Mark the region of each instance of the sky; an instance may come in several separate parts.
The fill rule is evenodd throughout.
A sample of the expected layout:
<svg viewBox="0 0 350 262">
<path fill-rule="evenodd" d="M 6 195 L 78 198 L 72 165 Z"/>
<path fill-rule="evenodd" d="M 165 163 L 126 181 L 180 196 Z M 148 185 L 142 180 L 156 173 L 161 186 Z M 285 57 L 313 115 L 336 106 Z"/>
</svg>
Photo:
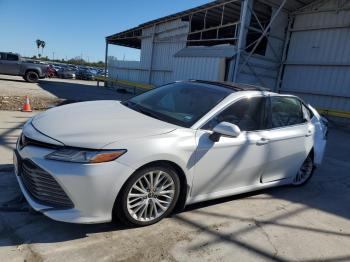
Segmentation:
<svg viewBox="0 0 350 262">
<path fill-rule="evenodd" d="M 57 1 L 49 0 L 0 0 L 0 51 L 20 53 L 23 57 L 37 55 L 38 51 L 35 42 L 37 38 L 46 42 L 43 55 L 50 58 L 63 59 L 81 56 L 88 61 L 104 61 L 105 47 L 105 37 L 112 34 L 134 27 L 145 22 L 207 3 L 212 0 L 104 0 L 61 0 Z M 115 56 L 119 59 L 132 60 L 139 60 L 140 52 L 136 49 L 121 47 L 110 45 L 108 54 Z"/>
</svg>

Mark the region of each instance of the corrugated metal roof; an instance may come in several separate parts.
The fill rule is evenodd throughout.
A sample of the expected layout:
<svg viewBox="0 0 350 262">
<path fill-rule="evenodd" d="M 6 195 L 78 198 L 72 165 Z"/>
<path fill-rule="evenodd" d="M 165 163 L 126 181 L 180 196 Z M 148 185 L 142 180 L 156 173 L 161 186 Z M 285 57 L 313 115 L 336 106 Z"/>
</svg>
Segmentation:
<svg viewBox="0 0 350 262">
<path fill-rule="evenodd" d="M 111 35 L 106 37 L 107 40 L 111 41 L 118 36 L 127 34 L 136 30 L 140 30 L 146 27 L 152 26 L 152 25 L 165 22 L 183 17 L 188 15 L 194 12 L 206 9 L 217 5 L 226 2 L 232 2 L 232 0 L 218 0 L 193 8 L 173 14 L 169 15 L 153 20 L 149 21 L 138 26 L 122 32 Z M 307 5 L 317 0 L 288 0 L 284 8 L 285 11 L 294 11 Z M 283 0 L 259 0 L 259 2 L 277 6 L 281 4 Z M 136 36 L 135 39 L 129 38 L 125 40 L 130 41 L 136 41 L 135 44 L 137 47 L 140 44 Z M 241 0 L 237 0 L 235 4 L 240 8 Z M 232 10 L 232 12 L 237 12 L 237 10 Z M 228 11 L 228 8 L 225 8 L 226 12 Z"/>
<path fill-rule="evenodd" d="M 232 57 L 236 54 L 236 50 L 233 46 L 227 45 L 225 46 L 209 46 L 211 47 L 203 46 L 191 46 L 184 48 L 175 54 L 175 57 L 224 57 L 222 58 L 228 57 Z"/>
</svg>

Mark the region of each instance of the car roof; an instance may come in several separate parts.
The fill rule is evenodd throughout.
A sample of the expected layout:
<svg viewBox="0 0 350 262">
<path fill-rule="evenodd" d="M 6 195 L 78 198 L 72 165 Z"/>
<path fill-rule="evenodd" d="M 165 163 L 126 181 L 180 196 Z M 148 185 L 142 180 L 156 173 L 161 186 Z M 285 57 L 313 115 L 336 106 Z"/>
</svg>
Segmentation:
<svg viewBox="0 0 350 262">
<path fill-rule="evenodd" d="M 184 81 L 179 81 L 181 82 L 185 82 L 200 83 L 214 85 L 223 87 L 231 89 L 235 91 L 270 91 L 270 89 L 258 86 L 247 84 L 241 83 L 237 83 L 225 81 L 218 81 L 200 80 L 188 80 Z"/>
</svg>

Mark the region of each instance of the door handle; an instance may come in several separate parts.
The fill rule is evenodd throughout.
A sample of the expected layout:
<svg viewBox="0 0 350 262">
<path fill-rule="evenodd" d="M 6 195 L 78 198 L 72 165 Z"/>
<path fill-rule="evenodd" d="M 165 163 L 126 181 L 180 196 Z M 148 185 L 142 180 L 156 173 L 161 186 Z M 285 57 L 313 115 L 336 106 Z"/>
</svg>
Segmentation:
<svg viewBox="0 0 350 262">
<path fill-rule="evenodd" d="M 265 145 L 269 143 L 269 139 L 263 138 L 261 139 L 255 144 L 260 145 Z"/>
<path fill-rule="evenodd" d="M 308 130 L 306 135 L 304 136 L 308 137 L 312 135 L 314 133 L 310 130 Z"/>
</svg>

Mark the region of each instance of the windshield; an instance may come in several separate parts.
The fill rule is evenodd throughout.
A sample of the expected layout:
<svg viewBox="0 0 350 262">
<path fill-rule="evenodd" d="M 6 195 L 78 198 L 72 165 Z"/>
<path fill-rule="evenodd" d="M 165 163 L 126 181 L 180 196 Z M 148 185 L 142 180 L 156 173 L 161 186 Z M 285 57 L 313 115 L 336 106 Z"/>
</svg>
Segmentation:
<svg viewBox="0 0 350 262">
<path fill-rule="evenodd" d="M 189 82 L 178 82 L 159 87 L 125 101 L 123 104 L 128 107 L 139 112 L 150 116 L 154 118 L 184 127 L 190 127 L 228 95 L 234 91 L 230 89 L 214 85 L 201 83 Z"/>
</svg>

